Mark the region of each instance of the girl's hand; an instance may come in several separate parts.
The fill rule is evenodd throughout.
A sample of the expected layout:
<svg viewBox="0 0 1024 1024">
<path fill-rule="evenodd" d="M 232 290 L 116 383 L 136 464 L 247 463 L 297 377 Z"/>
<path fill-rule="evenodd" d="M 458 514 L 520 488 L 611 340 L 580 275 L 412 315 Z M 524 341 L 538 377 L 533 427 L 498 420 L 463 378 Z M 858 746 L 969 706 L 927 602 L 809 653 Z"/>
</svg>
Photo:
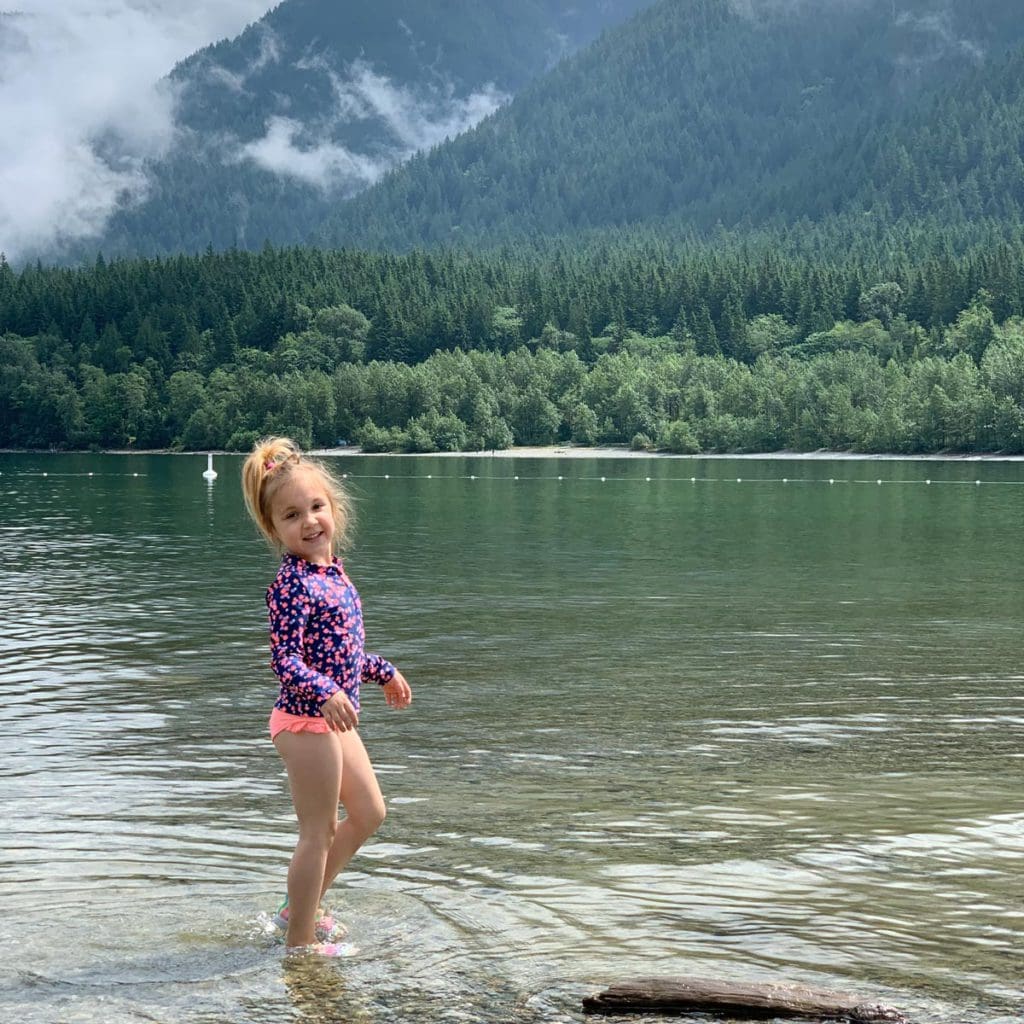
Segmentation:
<svg viewBox="0 0 1024 1024">
<path fill-rule="evenodd" d="M 401 672 L 396 670 L 395 676 L 382 687 L 388 707 L 405 708 L 411 703 L 412 699 L 411 689 Z"/>
<path fill-rule="evenodd" d="M 358 724 L 358 713 L 345 693 L 339 690 L 324 702 L 321 706 L 321 712 L 325 720 L 333 731 L 345 732 L 356 728 Z"/>
</svg>

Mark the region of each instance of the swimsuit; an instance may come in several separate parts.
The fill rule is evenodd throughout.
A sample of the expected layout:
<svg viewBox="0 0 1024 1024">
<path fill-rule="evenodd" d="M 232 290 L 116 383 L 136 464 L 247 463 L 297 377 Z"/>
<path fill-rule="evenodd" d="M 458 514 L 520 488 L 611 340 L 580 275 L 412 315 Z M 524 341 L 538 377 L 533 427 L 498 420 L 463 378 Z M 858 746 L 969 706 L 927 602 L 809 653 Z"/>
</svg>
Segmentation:
<svg viewBox="0 0 1024 1024">
<path fill-rule="evenodd" d="M 396 668 L 381 656 L 364 652 L 365 635 L 359 594 L 336 557 L 330 566 L 315 565 L 287 552 L 266 596 L 270 628 L 271 665 L 281 684 L 271 724 L 272 735 L 283 728 L 293 731 L 327 731 L 329 727 L 322 717 L 321 704 L 341 689 L 358 712 L 361 681 L 370 679 L 383 685 L 395 677 Z"/>
</svg>

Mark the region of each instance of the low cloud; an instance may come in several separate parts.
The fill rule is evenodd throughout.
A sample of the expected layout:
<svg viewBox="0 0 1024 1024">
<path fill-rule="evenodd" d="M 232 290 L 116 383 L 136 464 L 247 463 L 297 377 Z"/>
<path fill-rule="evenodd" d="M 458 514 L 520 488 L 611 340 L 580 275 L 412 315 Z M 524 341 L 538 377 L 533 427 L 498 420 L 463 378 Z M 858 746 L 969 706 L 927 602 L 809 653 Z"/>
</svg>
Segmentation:
<svg viewBox="0 0 1024 1024">
<path fill-rule="evenodd" d="M 59 253 L 65 245 L 99 236 L 116 210 L 145 200 L 149 187 L 147 164 L 167 154 L 176 144 L 203 145 L 180 131 L 175 119 L 177 90 L 186 86 L 166 76 L 175 64 L 214 40 L 235 35 L 266 12 L 272 0 L 104 0 L 20 0 L 17 13 L 0 13 L 0 249 L 12 260 Z M 287 97 L 259 140 L 227 143 L 225 160 L 250 160 L 267 170 L 329 190 L 355 191 L 373 183 L 394 164 L 476 124 L 508 98 L 490 87 L 459 98 L 435 68 L 430 85 L 417 92 L 396 84 L 361 61 L 340 73 L 307 57 L 305 69 L 328 75 L 335 97 L 334 111 L 316 124 L 302 125 L 287 116 Z M 192 73 L 240 93 L 248 92 L 249 76 L 282 58 L 283 45 L 270 29 L 260 24 L 259 51 L 249 68 L 230 70 L 212 62 L 195 66 Z M 369 155 L 353 152 L 333 140 L 333 126 L 352 119 L 377 119 L 389 141 Z"/>
<path fill-rule="evenodd" d="M 270 122 L 266 135 L 257 141 L 244 145 L 241 150 L 241 158 L 249 159 L 265 170 L 275 174 L 290 177 L 327 191 L 338 188 L 353 192 L 374 183 L 391 167 L 393 162 L 377 160 L 350 151 L 342 146 L 330 143 L 308 146 L 301 141 L 306 129 L 298 122 L 284 117 L 273 117 Z"/>
<path fill-rule="evenodd" d="M 454 96 L 452 88 L 427 88 L 416 91 L 396 84 L 363 61 L 353 63 L 344 77 L 318 59 L 307 59 L 298 66 L 305 70 L 320 71 L 330 77 L 335 99 L 333 119 L 313 127 L 285 117 L 271 118 L 265 137 L 241 147 L 240 154 L 266 170 L 298 179 L 326 190 L 340 190 L 351 193 L 374 183 L 390 168 L 420 150 L 427 149 L 474 126 L 508 100 L 508 96 L 490 85 L 465 97 Z M 308 139 L 329 136 L 332 128 L 341 122 L 376 120 L 392 140 L 387 152 L 379 156 L 356 153 L 333 142 L 311 144 Z"/>
<path fill-rule="evenodd" d="M 954 30 L 951 11 L 940 9 L 924 15 L 917 15 L 907 12 L 901 13 L 894 22 L 901 27 L 908 27 L 924 38 L 929 44 L 924 53 L 908 59 L 908 63 L 933 61 L 938 60 L 952 53 L 965 56 L 976 62 L 981 62 L 985 56 L 985 51 L 977 42 L 960 35 Z"/>
<path fill-rule="evenodd" d="M 259 44 L 259 51 L 254 59 L 240 72 L 232 71 L 213 61 L 205 54 L 191 70 L 188 77 L 223 86 L 236 93 L 245 93 L 249 77 L 270 65 L 280 61 L 283 47 L 281 41 L 273 29 L 264 23 L 259 23 L 256 27 Z"/>
<path fill-rule="evenodd" d="M 13 259 L 37 252 L 53 252 L 66 242 L 98 234 L 119 205 L 141 199 L 147 191 L 144 163 L 166 152 L 175 139 L 174 93 L 165 76 L 176 62 L 215 39 L 234 33 L 265 12 L 267 0 L 219 0 L 215 5 L 195 0 L 108 0 L 100 6 L 93 0 L 19 0 L 18 12 L 0 14 L 0 249 Z"/>
<path fill-rule="evenodd" d="M 332 75 L 332 83 L 340 105 L 362 108 L 365 116 L 379 118 L 407 153 L 430 147 L 467 130 L 499 108 L 509 97 L 490 85 L 463 98 L 454 96 L 450 87 L 443 90 L 433 89 L 420 93 L 395 85 L 386 77 L 378 74 L 365 62 L 356 62 L 351 66 L 349 79 L 344 80 Z"/>
</svg>

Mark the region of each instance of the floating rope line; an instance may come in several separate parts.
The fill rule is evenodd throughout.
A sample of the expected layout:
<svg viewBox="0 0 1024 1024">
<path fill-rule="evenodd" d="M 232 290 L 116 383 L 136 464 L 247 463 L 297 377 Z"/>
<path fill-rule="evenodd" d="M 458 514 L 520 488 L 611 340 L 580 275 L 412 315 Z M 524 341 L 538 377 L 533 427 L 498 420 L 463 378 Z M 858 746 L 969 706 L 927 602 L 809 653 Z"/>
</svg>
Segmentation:
<svg viewBox="0 0 1024 1024">
<path fill-rule="evenodd" d="M 557 476 L 454 474 L 393 475 L 389 474 L 360 474 L 347 472 L 340 475 L 343 479 L 356 480 L 434 480 L 554 482 L 649 483 L 732 483 L 829 485 L 869 484 L 877 486 L 888 485 L 964 485 L 969 486 L 998 485 L 1019 486 L 1024 485 L 1024 480 L 992 480 L 884 479 L 801 478 L 701 477 L 655 477 Z"/>
<path fill-rule="evenodd" d="M 348 472 L 341 474 L 344 480 L 438 480 L 540 482 L 663 483 L 707 483 L 821 485 L 835 486 L 857 484 L 861 485 L 992 486 L 1023 486 L 1024 480 L 993 480 L 971 479 L 960 480 L 918 479 L 868 479 L 768 477 L 724 477 L 694 476 L 689 477 L 567 476 L 563 474 L 555 476 L 532 475 L 432 474 L 399 475 L 391 474 L 360 474 Z M 7 471 L 7 477 L 46 477 L 79 478 L 105 477 L 134 478 L 147 477 L 146 473 L 61 472 L 39 471 Z"/>
<path fill-rule="evenodd" d="M 133 478 L 144 477 L 149 474 L 137 472 L 127 473 L 77 472 L 23 471 L 7 472 L 8 476 L 21 477 L 25 476 L 38 477 L 77 477 L 81 478 L 94 477 L 124 477 Z M 0 476 L 5 475 L 0 470 Z"/>
</svg>

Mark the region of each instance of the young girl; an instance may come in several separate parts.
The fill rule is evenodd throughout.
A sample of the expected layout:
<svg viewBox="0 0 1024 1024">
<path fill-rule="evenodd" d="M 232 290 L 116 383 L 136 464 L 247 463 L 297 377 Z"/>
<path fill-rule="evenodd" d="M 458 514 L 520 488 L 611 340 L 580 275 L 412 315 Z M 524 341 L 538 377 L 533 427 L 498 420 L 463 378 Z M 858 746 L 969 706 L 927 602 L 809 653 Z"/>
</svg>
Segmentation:
<svg viewBox="0 0 1024 1024">
<path fill-rule="evenodd" d="M 385 806 L 372 766 L 358 732 L 360 682 L 371 679 L 382 686 L 388 706 L 403 708 L 411 702 L 411 689 L 399 670 L 379 655 L 365 653 L 360 598 L 336 555 L 352 518 L 349 500 L 338 482 L 322 464 L 303 456 L 292 440 L 272 437 L 258 443 L 243 465 L 242 478 L 246 508 L 267 540 L 283 553 L 280 569 L 267 594 L 270 628 L 271 664 L 280 681 L 280 694 L 270 718 L 270 735 L 285 764 L 300 835 L 288 869 L 287 897 L 274 922 L 285 931 L 287 951 L 339 956 L 345 948 L 330 941 L 335 927 L 320 905 L 332 881 L 385 818 Z M 338 822 L 338 801 L 345 807 L 346 817 Z"/>
</svg>

